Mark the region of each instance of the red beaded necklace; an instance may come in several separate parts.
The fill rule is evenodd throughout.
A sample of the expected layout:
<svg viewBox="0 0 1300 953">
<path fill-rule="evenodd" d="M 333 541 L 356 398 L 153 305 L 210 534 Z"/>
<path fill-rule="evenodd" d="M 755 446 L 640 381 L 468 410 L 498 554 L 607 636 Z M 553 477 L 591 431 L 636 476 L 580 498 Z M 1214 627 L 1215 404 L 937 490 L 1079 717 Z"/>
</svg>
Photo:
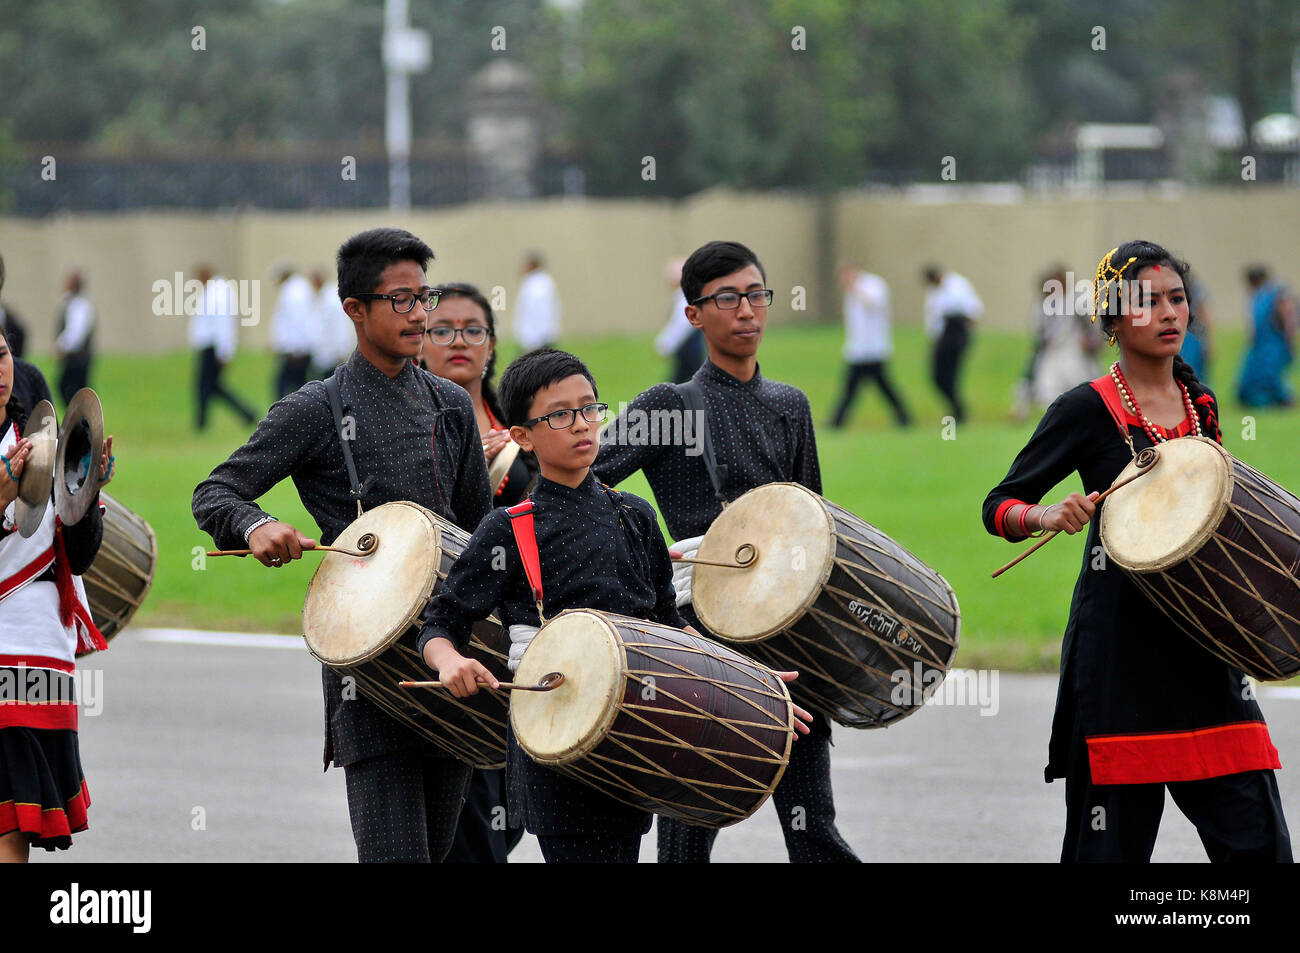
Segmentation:
<svg viewBox="0 0 1300 953">
<path fill-rule="evenodd" d="M 1156 426 L 1140 409 L 1117 362 L 1111 366 L 1110 373 L 1116 384 L 1122 400 L 1133 415 L 1141 420 L 1144 429 L 1153 443 L 1165 442 L 1167 438 L 1159 435 L 1156 430 Z M 1200 436 L 1202 432 L 1198 416 L 1187 388 L 1182 381 L 1177 381 L 1182 393 L 1187 415 L 1192 422 L 1194 435 Z"/>
</svg>

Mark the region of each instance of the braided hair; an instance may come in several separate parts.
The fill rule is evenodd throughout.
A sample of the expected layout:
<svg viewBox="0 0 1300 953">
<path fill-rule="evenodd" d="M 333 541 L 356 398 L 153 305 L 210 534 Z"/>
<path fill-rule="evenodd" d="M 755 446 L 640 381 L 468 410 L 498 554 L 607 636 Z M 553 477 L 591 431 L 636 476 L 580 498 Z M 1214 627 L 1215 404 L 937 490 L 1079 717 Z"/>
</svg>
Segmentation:
<svg viewBox="0 0 1300 953">
<path fill-rule="evenodd" d="M 469 299 L 483 311 L 488 327 L 489 339 L 493 346 L 493 350 L 486 364 L 481 387 L 484 402 L 496 420 L 503 421 L 505 416 L 493 382 L 496 362 L 496 345 L 497 339 L 495 318 L 489 302 L 477 287 L 467 282 L 450 282 L 440 284 L 433 289 L 441 298 L 462 297 Z"/>
<path fill-rule="evenodd" d="M 1093 318 L 1106 338 L 1113 340 L 1122 316 L 1119 305 L 1122 286 L 1125 281 L 1135 281 L 1142 270 L 1154 266 L 1169 266 L 1180 276 L 1186 293 L 1190 291 L 1190 265 L 1156 243 L 1143 240 L 1132 240 L 1112 249 L 1099 262 L 1095 278 Z M 1223 440 L 1215 409 L 1215 398 L 1188 363 L 1176 354 L 1173 360 L 1173 376 L 1186 388 L 1200 417 L 1203 431 L 1218 442 Z M 1189 311 L 1188 332 L 1196 321 L 1195 315 Z"/>
</svg>

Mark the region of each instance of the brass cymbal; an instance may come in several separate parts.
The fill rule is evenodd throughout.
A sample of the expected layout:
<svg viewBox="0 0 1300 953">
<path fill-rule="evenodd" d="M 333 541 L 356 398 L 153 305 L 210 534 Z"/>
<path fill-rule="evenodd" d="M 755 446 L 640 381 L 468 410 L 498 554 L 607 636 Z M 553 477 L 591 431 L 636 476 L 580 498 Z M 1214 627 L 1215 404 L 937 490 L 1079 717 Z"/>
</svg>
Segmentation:
<svg viewBox="0 0 1300 953">
<path fill-rule="evenodd" d="M 32 536 L 39 528 L 50 500 L 53 487 L 58 430 L 57 418 L 50 401 L 42 400 L 35 407 L 28 420 L 24 435 L 33 445 L 19 480 L 19 490 L 15 508 L 15 522 L 18 533 L 24 538 Z"/>
<path fill-rule="evenodd" d="M 74 525 L 84 517 L 99 490 L 98 473 L 104 438 L 104 429 L 102 407 L 97 395 L 91 388 L 83 388 L 75 394 L 67 408 L 59 435 L 54 482 L 55 512 L 65 526 Z"/>
</svg>

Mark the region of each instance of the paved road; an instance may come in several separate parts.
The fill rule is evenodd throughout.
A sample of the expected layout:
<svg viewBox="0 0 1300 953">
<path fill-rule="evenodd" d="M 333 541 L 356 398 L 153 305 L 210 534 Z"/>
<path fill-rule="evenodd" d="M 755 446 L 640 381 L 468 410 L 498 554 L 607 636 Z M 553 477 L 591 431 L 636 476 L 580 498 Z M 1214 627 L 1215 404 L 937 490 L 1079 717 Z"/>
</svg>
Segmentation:
<svg viewBox="0 0 1300 953">
<path fill-rule="evenodd" d="M 91 680 L 102 677 L 101 713 L 81 717 L 83 760 L 93 799 L 90 830 L 76 837 L 73 849 L 54 856 L 36 852 L 36 861 L 354 861 L 342 771 L 321 772 L 322 708 L 319 667 L 295 637 L 236 637 L 231 644 L 194 644 L 186 632 L 136 630 L 123 633 L 105 654 L 90 657 Z M 866 861 L 1055 861 L 1063 825 L 1063 785 L 1041 781 L 1056 682 L 1050 676 L 1001 675 L 997 681 L 996 714 L 982 715 L 979 704 L 933 705 L 886 731 L 836 729 L 833 768 L 840 830 Z M 785 853 L 773 806 L 769 802 L 754 818 L 720 833 L 714 856 L 717 861 L 784 861 Z M 1300 759 L 1300 691 L 1263 688 L 1261 700 L 1285 765 Z M 1204 861 L 1195 831 L 1169 801 L 1155 859 L 1161 861 Z M 1293 818 L 1300 815 L 1300 771 L 1279 773 L 1284 803 Z M 541 861 L 536 842 L 530 835 L 516 848 L 511 861 Z M 654 832 L 643 840 L 642 861 L 654 860 Z"/>
</svg>

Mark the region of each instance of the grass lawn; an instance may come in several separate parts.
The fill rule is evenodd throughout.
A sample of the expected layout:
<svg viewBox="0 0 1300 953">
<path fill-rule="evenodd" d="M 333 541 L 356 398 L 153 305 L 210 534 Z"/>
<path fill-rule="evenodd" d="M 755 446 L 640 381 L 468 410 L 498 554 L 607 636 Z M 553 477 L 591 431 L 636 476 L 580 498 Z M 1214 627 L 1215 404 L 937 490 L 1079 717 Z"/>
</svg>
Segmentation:
<svg viewBox="0 0 1300 953">
<path fill-rule="evenodd" d="M 928 380 L 927 343 L 918 328 L 897 328 L 893 375 L 918 421 L 909 431 L 895 430 L 879 392 L 861 395 L 848 427 L 837 433 L 823 426 L 842 383 L 841 330 L 837 324 L 773 327 L 762 344 L 763 373 L 806 390 L 819 425 L 818 440 L 826 496 L 880 528 L 946 577 L 957 593 L 963 614 L 961 666 L 1054 670 L 1073 584 L 1081 562 L 1083 536 L 1062 538 L 996 581 L 988 574 L 1015 554 L 1015 548 L 984 533 L 979 506 L 1031 433 L 1035 420 L 1018 424 L 1007 419 L 1013 387 L 1028 354 L 1025 336 L 1004 331 L 980 330 L 968 358 L 963 385 L 973 416 L 952 439 L 942 439 L 942 405 Z M 159 563 L 153 589 L 137 617 L 138 624 L 297 633 L 303 597 L 316 561 L 310 557 L 274 573 L 247 559 L 201 559 L 194 554 L 212 546 L 190 516 L 190 498 L 195 485 L 249 434 L 223 405 L 214 405 L 209 428 L 202 436 L 193 431 L 192 358 L 187 352 L 152 356 L 103 356 L 96 362 L 91 381 L 104 403 L 107 432 L 113 433 L 119 471 L 109 491 L 152 524 L 159 538 Z M 1300 414 L 1281 411 L 1255 413 L 1253 438 L 1231 393 L 1242 345 L 1240 334 L 1221 333 L 1211 379 L 1223 400 L 1221 416 L 1227 448 L 1290 489 L 1300 488 Z M 585 358 L 613 407 L 661 379 L 666 364 L 653 353 L 650 334 L 566 340 L 563 344 Z M 273 367 L 269 355 L 241 352 L 227 374 L 228 383 L 249 400 L 267 403 Z M 308 533 L 317 531 L 287 482 L 263 498 L 262 507 Z M 640 474 L 622 488 L 651 497 Z M 1054 492 L 1055 499 L 1078 487 L 1077 476 Z M 53 364 L 39 355 L 36 361 L 49 376 Z"/>
</svg>

